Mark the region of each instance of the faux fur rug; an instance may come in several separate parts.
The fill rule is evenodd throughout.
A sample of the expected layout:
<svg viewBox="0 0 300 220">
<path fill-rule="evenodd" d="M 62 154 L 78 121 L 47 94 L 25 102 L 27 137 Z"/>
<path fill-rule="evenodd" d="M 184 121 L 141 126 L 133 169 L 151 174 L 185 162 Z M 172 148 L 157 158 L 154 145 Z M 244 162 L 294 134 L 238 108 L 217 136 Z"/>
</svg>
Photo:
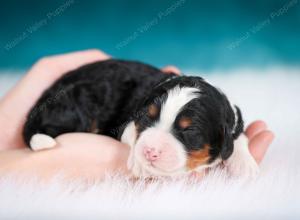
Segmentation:
<svg viewBox="0 0 300 220">
<path fill-rule="evenodd" d="M 236 103 L 240 106 L 247 122 L 257 119 L 264 119 L 277 136 L 269 150 L 265 159 L 261 165 L 261 173 L 257 180 L 250 182 L 234 179 L 227 179 L 221 170 L 210 173 L 202 182 L 193 185 L 187 184 L 184 180 L 175 182 L 155 183 L 144 187 L 143 183 L 132 184 L 122 177 L 117 176 L 107 177 L 105 181 L 92 184 L 88 186 L 79 182 L 64 184 L 58 178 L 53 180 L 51 184 L 43 185 L 38 183 L 33 179 L 25 179 L 17 181 L 15 176 L 0 177 L 0 219 L 59 219 L 197 219 L 258 219 L 300 219 L 300 125 L 300 69 L 277 68 L 266 70 L 240 70 L 225 74 L 215 73 L 205 76 L 210 82 L 219 87 Z M 1 74 L 0 79 L 0 95 L 19 79 L 19 75 Z"/>
</svg>

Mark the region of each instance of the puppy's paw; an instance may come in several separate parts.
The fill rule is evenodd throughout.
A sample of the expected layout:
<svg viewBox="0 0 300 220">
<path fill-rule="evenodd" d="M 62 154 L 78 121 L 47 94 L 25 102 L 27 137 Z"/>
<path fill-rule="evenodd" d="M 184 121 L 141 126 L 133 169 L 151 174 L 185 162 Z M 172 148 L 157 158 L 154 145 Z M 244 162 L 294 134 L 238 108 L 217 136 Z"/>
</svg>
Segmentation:
<svg viewBox="0 0 300 220">
<path fill-rule="evenodd" d="M 233 161 L 234 160 L 229 161 L 226 163 L 227 169 L 230 175 L 230 176 L 237 177 L 237 178 L 240 177 L 254 179 L 258 176 L 259 172 L 259 168 L 257 164 L 254 160 L 255 159 L 247 159 L 249 160 L 245 160 Z"/>
<path fill-rule="evenodd" d="M 234 149 L 233 153 L 229 159 L 225 162 L 225 164 L 230 175 L 234 177 L 240 177 L 254 179 L 258 176 L 259 172 L 259 168 L 258 165 L 252 156 L 249 151 L 248 145 L 248 141 L 247 137 L 243 134 L 235 141 L 234 145 Z"/>
<path fill-rule="evenodd" d="M 51 137 L 47 135 L 43 134 L 36 134 L 34 135 L 33 135 L 30 141 L 30 146 L 32 150 L 37 151 L 44 149 L 52 148 L 57 144 L 55 140 Z"/>
</svg>

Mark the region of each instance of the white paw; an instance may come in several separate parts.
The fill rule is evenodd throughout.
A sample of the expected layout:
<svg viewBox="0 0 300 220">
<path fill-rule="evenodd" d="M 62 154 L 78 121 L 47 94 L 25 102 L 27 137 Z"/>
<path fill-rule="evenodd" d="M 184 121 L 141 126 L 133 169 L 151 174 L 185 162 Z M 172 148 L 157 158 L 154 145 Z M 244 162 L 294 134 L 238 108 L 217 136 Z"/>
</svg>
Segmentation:
<svg viewBox="0 0 300 220">
<path fill-rule="evenodd" d="M 136 127 L 134 122 L 132 121 L 126 125 L 126 128 L 125 128 L 121 137 L 121 142 L 127 144 L 131 147 L 133 147 L 135 144 L 137 136 Z"/>
<path fill-rule="evenodd" d="M 234 177 L 243 177 L 253 179 L 257 177 L 259 173 L 259 168 L 257 164 L 254 160 L 253 158 L 247 160 L 233 161 L 227 162 L 226 165 L 230 175 Z"/>
<path fill-rule="evenodd" d="M 36 134 L 32 136 L 30 142 L 30 146 L 32 149 L 32 150 L 36 151 L 44 149 L 52 148 L 57 144 L 55 140 L 51 137 L 47 135 L 43 134 Z"/>
<path fill-rule="evenodd" d="M 134 166 L 134 154 L 133 156 L 134 147 L 130 148 L 130 150 L 129 155 L 127 161 L 127 166 L 128 170 L 132 170 Z"/>
<path fill-rule="evenodd" d="M 138 161 L 134 160 L 134 148 L 131 148 L 130 151 L 129 156 L 127 162 L 127 166 L 128 170 L 130 170 L 133 177 L 141 177 L 145 178 L 151 176 L 146 170 L 142 168 L 142 167 Z"/>
<path fill-rule="evenodd" d="M 135 177 L 139 177 L 143 176 L 143 173 L 141 167 L 135 162 L 131 161 L 127 161 L 127 166 L 128 170 L 130 170 L 132 175 Z"/>
<path fill-rule="evenodd" d="M 231 156 L 225 163 L 230 175 L 234 177 L 241 177 L 253 179 L 257 177 L 259 173 L 259 169 L 258 165 L 252 156 L 249 151 L 248 145 L 248 141 L 247 137 L 243 134 L 235 141 L 234 146 L 234 150 L 232 155 Z"/>
</svg>

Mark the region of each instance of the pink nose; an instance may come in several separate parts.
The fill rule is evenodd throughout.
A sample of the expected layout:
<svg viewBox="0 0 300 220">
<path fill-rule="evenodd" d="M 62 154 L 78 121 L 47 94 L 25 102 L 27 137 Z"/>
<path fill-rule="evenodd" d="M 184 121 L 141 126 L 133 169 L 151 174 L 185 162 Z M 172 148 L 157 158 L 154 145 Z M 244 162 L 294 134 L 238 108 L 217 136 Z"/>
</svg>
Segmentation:
<svg viewBox="0 0 300 220">
<path fill-rule="evenodd" d="M 145 146 L 143 152 L 145 157 L 147 160 L 152 162 L 158 160 L 160 156 L 161 152 L 158 150 L 154 148 L 146 147 Z"/>
</svg>

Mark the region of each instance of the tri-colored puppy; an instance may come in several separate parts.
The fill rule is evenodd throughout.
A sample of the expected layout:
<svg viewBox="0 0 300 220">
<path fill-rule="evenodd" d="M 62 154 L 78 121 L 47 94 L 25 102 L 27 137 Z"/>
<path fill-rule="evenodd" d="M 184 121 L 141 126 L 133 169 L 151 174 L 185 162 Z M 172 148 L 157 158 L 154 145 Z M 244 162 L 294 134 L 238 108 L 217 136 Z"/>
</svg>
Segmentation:
<svg viewBox="0 0 300 220">
<path fill-rule="evenodd" d="M 237 106 L 232 106 L 224 94 L 200 77 L 190 76 L 177 76 L 173 74 L 164 74 L 158 69 L 148 65 L 136 62 L 111 59 L 87 65 L 66 74 L 49 88 L 38 101 L 29 114 L 24 130 L 24 141 L 34 150 L 49 148 L 56 146 L 54 138 L 61 134 L 71 132 L 89 132 L 111 136 L 128 144 L 131 148 L 128 160 L 128 166 L 135 176 L 143 177 L 156 176 L 177 176 L 193 171 L 200 171 L 205 168 L 214 166 L 224 161 L 233 175 L 255 176 L 258 171 L 258 167 L 248 150 L 247 138 L 243 134 L 243 121 L 241 113 Z"/>
</svg>

